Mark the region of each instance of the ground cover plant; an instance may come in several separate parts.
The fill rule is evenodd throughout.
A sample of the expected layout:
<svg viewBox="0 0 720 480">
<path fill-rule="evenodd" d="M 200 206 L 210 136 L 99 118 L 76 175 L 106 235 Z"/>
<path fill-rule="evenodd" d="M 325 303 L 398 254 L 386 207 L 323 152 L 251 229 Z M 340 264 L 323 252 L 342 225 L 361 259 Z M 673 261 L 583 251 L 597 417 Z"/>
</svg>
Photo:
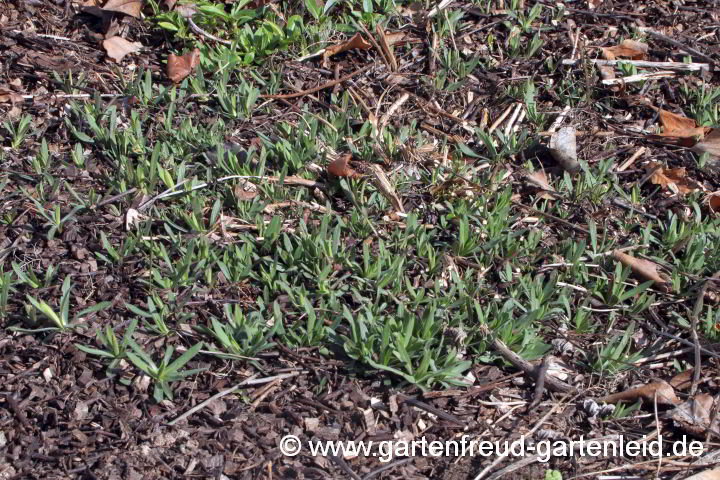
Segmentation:
<svg viewBox="0 0 720 480">
<path fill-rule="evenodd" d="M 0 222 L 0 478 L 311 478 L 554 479 L 601 475 L 718 478 L 720 301 L 720 22 L 714 2 L 569 2 L 491 1 L 307 0 L 19 2 L 0 0 L 1 79 Z M 578 438 L 642 440 L 664 437 L 666 456 L 444 456 L 312 455 L 307 446 L 315 440 L 452 441 L 463 436 L 489 441 L 568 442 Z M 686 438 L 703 444 L 700 456 L 671 451 L 672 442 Z M 296 435 L 305 448 L 295 457 L 281 454 L 281 438 Z"/>
</svg>

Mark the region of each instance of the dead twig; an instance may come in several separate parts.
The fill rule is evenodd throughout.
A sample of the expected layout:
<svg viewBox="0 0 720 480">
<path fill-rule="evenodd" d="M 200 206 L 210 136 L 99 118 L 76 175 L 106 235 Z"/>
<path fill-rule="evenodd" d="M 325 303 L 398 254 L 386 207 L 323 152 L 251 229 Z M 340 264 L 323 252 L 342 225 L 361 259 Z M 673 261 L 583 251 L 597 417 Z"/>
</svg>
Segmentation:
<svg viewBox="0 0 720 480">
<path fill-rule="evenodd" d="M 334 86 L 342 83 L 360 74 L 361 74 L 366 72 L 377 66 L 375 64 L 371 64 L 348 74 L 338 79 L 327 82 L 326 83 L 316 87 L 298 92 L 289 94 L 283 94 L 271 95 L 267 94 L 258 96 L 259 98 L 280 99 L 296 98 L 317 92 Z"/>
<path fill-rule="evenodd" d="M 692 63 L 670 62 L 658 62 L 639 60 L 612 60 L 590 59 L 562 59 L 562 65 L 570 66 L 574 66 L 586 60 L 597 65 L 604 66 L 614 66 L 620 63 L 634 65 L 638 67 L 661 68 L 669 70 L 688 71 L 699 71 L 703 70 L 712 71 L 713 69 L 711 65 L 707 63 Z"/>
<path fill-rule="evenodd" d="M 244 386 L 262 384 L 272 382 L 278 379 L 283 379 L 293 377 L 299 375 L 303 371 L 290 372 L 292 373 L 281 374 L 269 377 L 257 378 L 257 374 L 253 375 L 232 387 L 231 387 L 216 394 L 187 411 L 173 420 L 167 423 L 168 426 L 172 426 L 205 407 L 213 401 L 232 393 Z"/>
<path fill-rule="evenodd" d="M 542 215 L 566 226 L 570 228 L 590 236 L 590 232 L 586 229 L 560 218 L 553 215 L 523 204 L 516 201 L 512 201 L 513 204 L 517 206 L 531 211 L 534 213 Z"/>
<path fill-rule="evenodd" d="M 503 358 L 519 369 L 523 371 L 526 375 L 531 377 L 536 371 L 536 367 L 529 362 L 523 359 L 517 354 L 511 350 L 500 340 L 491 335 L 490 329 L 482 325 L 481 330 L 486 336 L 491 337 L 491 345 Z M 545 382 L 550 389 L 557 392 L 573 394 L 578 394 L 577 389 L 551 376 L 545 376 Z"/>
<path fill-rule="evenodd" d="M 714 67 L 715 61 L 713 58 L 703 53 L 698 50 L 672 38 L 646 27 L 638 27 L 638 30 L 654 38 L 665 42 L 679 48 L 692 55 L 708 63 Z"/>
<path fill-rule="evenodd" d="M 527 406 L 526 411 L 530 411 L 536 407 L 540 402 L 544 393 L 546 376 L 550 365 L 550 356 L 545 356 L 542 361 L 542 362 L 536 369 L 535 387 L 532 400 Z"/>
</svg>

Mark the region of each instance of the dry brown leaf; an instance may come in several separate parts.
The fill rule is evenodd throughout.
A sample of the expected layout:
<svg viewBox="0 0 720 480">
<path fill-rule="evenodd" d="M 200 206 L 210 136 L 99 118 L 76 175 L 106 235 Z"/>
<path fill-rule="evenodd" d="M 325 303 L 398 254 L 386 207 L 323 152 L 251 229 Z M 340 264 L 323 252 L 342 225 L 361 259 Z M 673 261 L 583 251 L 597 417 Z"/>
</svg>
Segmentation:
<svg viewBox="0 0 720 480">
<path fill-rule="evenodd" d="M 629 266 L 633 272 L 644 280 L 651 280 L 656 283 L 654 286 L 663 290 L 669 290 L 667 280 L 660 271 L 656 264 L 648 260 L 637 258 L 616 250 L 613 253 L 613 258 L 627 266 Z"/>
<path fill-rule="evenodd" d="M 614 60 L 620 57 L 625 57 L 634 60 L 640 60 L 645 59 L 648 49 L 648 45 L 644 43 L 632 40 L 625 40 L 619 44 L 613 47 L 602 48 L 602 52 L 605 59 Z"/>
<path fill-rule="evenodd" d="M 397 32 L 387 33 L 386 31 L 385 35 L 385 39 L 387 42 L 388 46 L 392 46 L 397 43 L 399 43 L 405 40 L 406 34 L 405 32 Z"/>
<path fill-rule="evenodd" d="M 361 49 L 366 50 L 371 48 L 371 44 L 365 40 L 363 36 L 359 33 L 357 33 L 349 40 L 343 43 L 338 44 L 327 47 L 323 55 L 325 60 L 332 56 L 348 50 L 355 49 Z"/>
<path fill-rule="evenodd" d="M 707 202 L 709 207 L 712 212 L 716 213 L 720 212 L 720 193 L 716 192 L 708 196 Z"/>
<path fill-rule="evenodd" d="M 720 480 L 720 468 L 716 468 L 704 471 L 693 475 L 689 477 L 685 478 L 685 480 Z"/>
<path fill-rule="evenodd" d="M 248 201 L 258 196 L 259 193 L 256 185 L 249 181 L 242 178 L 239 183 L 234 186 L 233 192 L 236 199 L 242 201 Z"/>
<path fill-rule="evenodd" d="M 694 369 L 691 368 L 680 373 L 674 376 L 669 382 L 675 389 L 679 390 L 683 390 L 688 388 L 691 386 L 693 373 Z"/>
<path fill-rule="evenodd" d="M 526 174 L 525 178 L 529 183 L 538 188 L 542 190 L 536 197 L 546 199 L 554 199 L 555 197 L 551 192 L 556 192 L 556 190 L 550 185 L 546 175 L 543 170 L 539 170 L 534 172 Z"/>
<path fill-rule="evenodd" d="M 677 405 L 683 403 L 677 397 L 673 388 L 669 383 L 663 380 L 659 380 L 648 384 L 631 388 L 625 391 L 609 395 L 600 400 L 609 403 L 615 403 L 621 401 L 635 401 L 642 399 L 654 403 L 656 396 L 658 405 Z"/>
<path fill-rule="evenodd" d="M 363 176 L 357 172 L 349 166 L 349 162 L 351 158 L 350 154 L 339 156 L 339 157 L 329 163 L 328 168 L 328 173 L 333 176 L 342 177 L 358 178 Z"/>
<path fill-rule="evenodd" d="M 650 179 L 653 184 L 665 187 L 676 193 L 685 194 L 703 189 L 699 183 L 687 177 L 686 167 L 674 168 L 668 168 L 662 167 L 654 171 Z M 657 163 L 650 161 L 646 168 L 649 172 L 657 167 Z"/>
<path fill-rule="evenodd" d="M 140 18 L 143 5 L 143 0 L 108 0 L 106 4 L 102 8 L 103 10 L 123 13 L 132 16 L 136 18 Z"/>
<path fill-rule="evenodd" d="M 701 139 L 692 147 L 693 151 L 701 154 L 703 153 L 707 153 L 715 157 L 720 158 L 720 128 L 711 128 L 705 127 L 705 136 Z"/>
<path fill-rule="evenodd" d="M 23 97 L 19 94 L 8 89 L 0 88 L 0 103 L 5 103 L 9 102 L 13 104 L 20 103 L 23 101 Z"/>
<path fill-rule="evenodd" d="M 117 62 L 119 62 L 128 54 L 137 52 L 142 48 L 142 44 L 138 42 L 130 42 L 120 37 L 115 36 L 103 41 L 103 46 L 106 51 L 108 56 Z"/>
<path fill-rule="evenodd" d="M 174 83 L 178 83 L 190 75 L 198 64 L 200 59 L 200 50 L 196 47 L 194 50 L 183 55 L 179 56 L 172 54 L 168 55 L 167 68 L 167 75 Z"/>
<path fill-rule="evenodd" d="M 711 413 L 713 409 L 714 401 L 713 397 L 707 394 L 701 393 L 680 404 L 670 412 L 670 416 L 676 426 L 691 434 L 700 435 L 704 434 L 711 425 Z M 717 418 L 712 426 L 714 430 L 717 425 Z"/>
</svg>

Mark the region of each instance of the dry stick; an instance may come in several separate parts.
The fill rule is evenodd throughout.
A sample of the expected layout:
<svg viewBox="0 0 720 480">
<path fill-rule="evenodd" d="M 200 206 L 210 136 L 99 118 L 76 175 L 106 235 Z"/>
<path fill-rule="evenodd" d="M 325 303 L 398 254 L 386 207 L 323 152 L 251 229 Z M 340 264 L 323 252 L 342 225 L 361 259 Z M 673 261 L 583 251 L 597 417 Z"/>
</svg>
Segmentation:
<svg viewBox="0 0 720 480">
<path fill-rule="evenodd" d="M 662 71 L 658 72 L 633 75 L 617 78 L 604 79 L 600 82 L 604 85 L 614 85 L 638 82 L 643 81 L 656 79 L 663 78 L 671 78 L 675 76 L 675 73 L 670 71 Z"/>
<path fill-rule="evenodd" d="M 704 296 L 712 280 L 708 279 L 703 282 L 703 283 L 698 293 L 692 313 L 691 324 L 691 331 L 694 347 L 694 364 L 693 377 L 690 392 L 691 397 L 695 395 L 701 375 L 701 357 L 700 344 L 697 331 L 697 326 L 699 317 L 704 305 Z M 713 275 L 713 278 L 720 278 L 720 270 Z"/>
<path fill-rule="evenodd" d="M 270 95 L 260 95 L 259 98 L 283 99 L 299 97 L 317 92 L 334 86 L 350 79 L 375 67 L 375 64 L 371 64 L 357 70 L 338 79 L 326 83 L 317 87 L 290 94 Z"/>
<path fill-rule="evenodd" d="M 659 438 L 661 432 L 659 420 L 658 415 L 657 403 L 658 393 L 656 389 L 653 397 L 654 409 L 654 414 L 656 425 L 656 432 Z M 662 455 L 658 455 L 658 464 L 656 474 L 656 478 L 659 478 L 659 474 L 661 469 L 662 463 Z"/>
<path fill-rule="evenodd" d="M 712 58 L 696 49 L 674 39 L 645 27 L 642 27 L 637 29 L 642 32 L 647 34 L 652 37 L 666 42 L 681 49 L 690 54 L 695 56 L 708 63 L 714 66 L 716 61 Z"/>
<path fill-rule="evenodd" d="M 500 340 L 496 338 L 492 338 L 491 343 L 494 349 L 500 353 L 504 359 L 511 363 L 512 365 L 521 370 L 528 376 L 532 377 L 533 373 L 536 372 L 536 367 L 529 362 L 523 359 L 517 354 L 511 350 Z M 545 382 L 550 389 L 556 392 L 578 394 L 577 389 L 551 376 L 546 375 Z M 486 336 L 490 336 L 490 331 L 487 327 L 481 328 L 481 333 L 485 332 Z"/>
<path fill-rule="evenodd" d="M 385 53 L 373 36 L 362 23 L 356 21 L 350 17 L 352 23 L 361 28 L 367 36 L 369 41 L 378 52 L 385 63 L 389 68 L 392 68 L 389 59 L 385 55 Z"/>
<path fill-rule="evenodd" d="M 618 172 L 623 172 L 628 168 L 642 155 L 647 151 L 646 147 L 640 147 L 631 157 L 613 171 Z"/>
<path fill-rule="evenodd" d="M 409 404 L 433 414 L 440 418 L 456 424 L 462 427 L 466 427 L 466 424 L 454 416 L 436 408 L 432 406 L 413 397 L 402 394 L 397 394 L 397 398 L 401 401 Z"/>
<path fill-rule="evenodd" d="M 217 37 L 204 30 L 195 24 L 191 16 L 187 18 L 190 26 L 191 30 L 200 35 L 202 35 L 212 40 L 216 41 L 225 45 L 232 45 L 231 41 L 224 40 Z"/>
<path fill-rule="evenodd" d="M 531 211 L 534 213 L 542 215 L 566 226 L 580 232 L 585 234 L 590 235 L 590 232 L 586 229 L 560 218 L 553 215 L 534 208 L 513 200 L 512 203 L 517 206 Z"/>
<path fill-rule="evenodd" d="M 692 63 L 670 62 L 659 62 L 636 60 L 614 60 L 588 59 L 586 60 L 590 62 L 602 66 L 614 66 L 620 64 L 628 64 L 638 66 L 636 67 L 662 68 L 670 70 L 689 71 L 712 70 L 711 65 L 707 63 Z M 585 60 L 583 59 L 562 59 L 562 65 L 573 66 Z"/>
<path fill-rule="evenodd" d="M 535 370 L 536 378 L 535 383 L 535 387 L 532 400 L 528 405 L 526 411 L 530 411 L 536 407 L 541 401 L 544 391 L 545 380 L 550 364 L 550 356 L 545 356 L 542 361 L 542 362 Z"/>
<path fill-rule="evenodd" d="M 257 374 L 253 375 L 232 387 L 218 393 L 192 408 L 172 421 L 168 422 L 167 426 L 172 426 L 178 422 L 188 417 L 197 411 L 203 408 L 213 401 L 234 392 L 244 386 L 260 384 L 274 381 L 278 379 L 284 379 L 299 375 L 301 371 L 300 371 L 277 375 L 271 377 L 257 378 Z"/>
<path fill-rule="evenodd" d="M 415 457 L 407 457 L 385 465 L 369 473 L 362 478 L 362 480 L 370 480 L 384 471 L 388 470 L 395 467 L 411 462 Z"/>
<path fill-rule="evenodd" d="M 564 405 L 562 402 L 558 402 L 542 417 L 528 433 L 524 434 L 525 437 L 531 437 L 537 429 L 556 411 L 559 406 Z M 499 456 L 489 465 L 478 474 L 473 480 L 482 480 L 488 472 L 504 461 L 508 456 Z M 577 392 L 575 396 L 566 403 L 569 403 L 575 399 L 579 394 Z"/>
<path fill-rule="evenodd" d="M 138 206 L 136 210 L 140 212 L 150 207 L 155 201 L 166 198 L 185 194 L 200 189 L 205 188 L 212 184 L 219 183 L 235 179 L 253 179 L 266 180 L 273 183 L 279 183 L 281 177 L 269 176 L 237 175 L 233 175 L 220 178 L 212 182 L 198 184 L 194 186 L 189 190 L 175 191 L 180 187 L 185 184 L 188 180 L 181 182 L 150 199 Z M 303 186 L 311 188 L 316 187 L 322 187 L 323 183 L 294 176 L 284 177 L 282 183 L 285 185 L 290 185 Z"/>
<path fill-rule="evenodd" d="M 389 63 L 390 71 L 396 72 L 398 69 L 398 65 L 397 60 L 390 47 L 388 44 L 386 35 L 380 23 L 376 24 L 376 30 L 380 39 L 380 44 L 385 55 Z"/>
<path fill-rule="evenodd" d="M 645 325 L 644 328 L 649 330 L 653 333 L 667 337 L 675 340 L 683 344 L 694 348 L 695 344 L 676 335 L 661 331 L 654 328 L 648 325 Z M 705 354 L 712 357 L 720 359 L 720 355 L 705 348 L 700 345 L 700 351 Z"/>
<path fill-rule="evenodd" d="M 518 103 L 510 119 L 506 125 L 504 132 L 505 136 L 509 135 L 510 132 L 514 124 L 517 119 L 521 109 L 522 109 L 523 105 L 522 103 L 518 102 Z"/>
<path fill-rule="evenodd" d="M 361 477 L 356 474 L 349 466 L 342 456 L 336 455 L 330 455 L 329 457 L 331 461 L 337 465 L 340 469 L 344 471 L 346 475 L 347 475 L 354 480 L 362 480 Z"/>
<path fill-rule="evenodd" d="M 492 133 L 505 119 L 510 113 L 513 109 L 513 105 L 510 105 L 497 120 L 493 123 L 488 131 L 488 133 Z"/>
</svg>

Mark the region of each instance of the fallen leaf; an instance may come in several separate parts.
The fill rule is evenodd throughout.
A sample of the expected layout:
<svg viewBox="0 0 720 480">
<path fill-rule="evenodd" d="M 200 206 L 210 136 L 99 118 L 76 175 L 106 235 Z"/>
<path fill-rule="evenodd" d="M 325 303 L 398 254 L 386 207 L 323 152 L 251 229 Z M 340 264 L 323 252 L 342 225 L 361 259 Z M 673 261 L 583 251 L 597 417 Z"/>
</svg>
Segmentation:
<svg viewBox="0 0 720 480">
<path fill-rule="evenodd" d="M 129 15 L 136 18 L 140 18 L 143 5 L 143 0 L 110 0 L 101 8 L 104 10 L 117 12 Z"/>
<path fill-rule="evenodd" d="M 339 156 L 328 165 L 328 173 L 333 176 L 342 177 L 358 178 L 362 176 L 348 165 L 351 158 L 350 154 Z"/>
<path fill-rule="evenodd" d="M 388 46 L 392 46 L 397 43 L 402 42 L 405 38 L 407 33 L 403 32 L 393 32 L 391 33 L 385 33 L 385 39 L 388 45 Z"/>
<path fill-rule="evenodd" d="M 556 196 L 549 192 L 556 192 L 556 190 L 550 185 L 546 175 L 543 170 L 539 170 L 534 172 L 526 174 L 524 177 L 529 183 L 538 188 L 542 190 L 537 196 L 538 198 L 549 199 L 554 199 Z"/>
<path fill-rule="evenodd" d="M 234 186 L 233 192 L 236 199 L 242 201 L 248 201 L 258 196 L 259 192 L 257 186 L 248 180 L 242 179 L 239 183 Z"/>
<path fill-rule="evenodd" d="M 685 390 L 691 386 L 693 373 L 694 370 L 691 368 L 680 373 L 674 376 L 669 382 L 675 389 L 680 390 Z"/>
<path fill-rule="evenodd" d="M 712 212 L 716 213 L 720 212 L 720 193 L 716 192 L 708 196 L 707 202 L 709 207 Z"/>
<path fill-rule="evenodd" d="M 367 42 L 361 34 L 357 33 L 349 40 L 343 43 L 330 46 L 326 48 L 323 54 L 325 63 L 331 56 L 353 49 L 361 49 L 366 50 L 371 48 L 371 44 Z"/>
<path fill-rule="evenodd" d="M 108 56 L 117 62 L 119 62 L 128 54 L 137 52 L 142 48 L 142 44 L 138 42 L 130 42 L 120 37 L 115 36 L 103 41 L 103 46 L 106 51 Z"/>
<path fill-rule="evenodd" d="M 711 413 L 713 409 L 714 400 L 711 395 L 700 393 L 680 404 L 670 412 L 670 416 L 676 426 L 691 434 L 700 435 L 704 434 L 711 425 Z M 716 419 L 712 426 L 715 430 L 718 420 Z"/>
<path fill-rule="evenodd" d="M 618 45 L 611 47 L 602 48 L 602 52 L 605 59 L 614 60 L 620 57 L 626 57 L 635 60 L 640 60 L 645 59 L 648 51 L 648 45 L 644 43 L 628 39 L 623 41 Z"/>
<path fill-rule="evenodd" d="M 707 153 L 712 156 L 720 158 L 720 127 L 713 128 L 705 127 L 705 136 L 701 139 L 692 147 L 692 150 L 700 154 Z"/>
<path fill-rule="evenodd" d="M 675 193 L 686 194 L 694 191 L 703 190 L 703 187 L 698 183 L 687 177 L 687 172 L 685 167 L 675 168 L 669 168 L 661 167 L 656 170 L 658 164 L 654 162 L 650 162 L 646 167 L 647 171 L 655 170 L 655 171 L 649 179 L 653 184 L 662 186 L 669 189 Z"/>
<path fill-rule="evenodd" d="M 9 102 L 13 104 L 20 103 L 23 101 L 23 97 L 19 94 L 8 89 L 0 88 L 0 103 L 5 103 Z"/>
<path fill-rule="evenodd" d="M 616 403 L 620 401 L 635 401 L 641 399 L 654 403 L 656 396 L 658 405 L 677 405 L 682 403 L 677 397 L 673 388 L 669 383 L 663 380 L 659 380 L 648 384 L 631 388 L 625 391 L 609 395 L 600 400 L 609 403 Z"/>
<path fill-rule="evenodd" d="M 648 260 L 636 258 L 617 250 L 613 252 L 613 258 L 627 266 L 629 266 L 634 273 L 645 280 L 650 280 L 655 282 L 655 286 L 663 290 L 669 290 L 666 277 L 665 279 L 659 269 L 657 264 Z"/>
<path fill-rule="evenodd" d="M 173 83 L 178 83 L 190 75 L 198 64 L 200 59 L 200 50 L 196 47 L 194 50 L 183 55 L 179 56 L 171 53 L 168 57 L 167 66 L 167 74 Z"/>
</svg>

